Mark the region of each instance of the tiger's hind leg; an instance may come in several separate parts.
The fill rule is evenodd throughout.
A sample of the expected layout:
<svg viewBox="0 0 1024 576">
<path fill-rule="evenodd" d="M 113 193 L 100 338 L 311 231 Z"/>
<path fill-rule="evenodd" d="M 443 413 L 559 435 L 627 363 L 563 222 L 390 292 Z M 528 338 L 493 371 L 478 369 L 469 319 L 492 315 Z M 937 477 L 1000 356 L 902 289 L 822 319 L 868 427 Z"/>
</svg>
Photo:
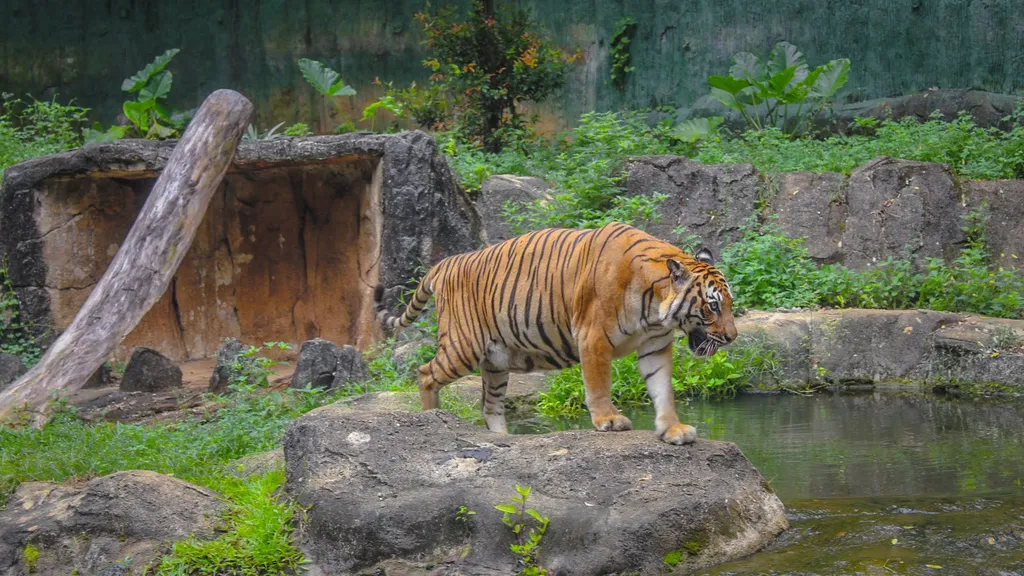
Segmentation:
<svg viewBox="0 0 1024 576">
<path fill-rule="evenodd" d="M 439 391 L 446 385 L 470 373 L 474 367 L 466 365 L 457 358 L 449 357 L 446 346 L 442 344 L 438 348 L 434 358 L 429 362 L 423 365 L 418 369 L 419 389 L 422 407 L 424 411 L 439 408 L 440 404 Z"/>
<path fill-rule="evenodd" d="M 505 414 L 504 400 L 508 385 L 509 373 L 507 369 L 498 367 L 486 358 L 480 364 L 482 381 L 481 406 L 483 416 L 490 431 L 506 434 L 508 432 L 504 412 Z"/>
</svg>

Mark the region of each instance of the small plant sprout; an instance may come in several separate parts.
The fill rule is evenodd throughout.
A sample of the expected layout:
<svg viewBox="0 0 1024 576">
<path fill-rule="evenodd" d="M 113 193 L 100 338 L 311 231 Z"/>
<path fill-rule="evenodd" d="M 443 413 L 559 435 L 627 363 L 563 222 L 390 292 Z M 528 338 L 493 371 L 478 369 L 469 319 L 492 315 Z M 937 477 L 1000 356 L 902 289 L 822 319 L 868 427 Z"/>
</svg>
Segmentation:
<svg viewBox="0 0 1024 576">
<path fill-rule="evenodd" d="M 539 554 L 539 546 L 548 527 L 550 519 L 531 508 L 527 508 L 527 501 L 532 489 L 516 484 L 516 494 L 511 497 L 512 504 L 502 504 L 494 506 L 497 510 L 503 513 L 502 522 L 512 530 L 517 542 L 509 546 L 511 550 L 518 558 L 519 572 L 520 576 L 544 576 L 548 573 L 546 569 L 537 566 L 537 558 Z M 528 526 L 527 516 L 535 522 L 535 526 Z"/>
</svg>

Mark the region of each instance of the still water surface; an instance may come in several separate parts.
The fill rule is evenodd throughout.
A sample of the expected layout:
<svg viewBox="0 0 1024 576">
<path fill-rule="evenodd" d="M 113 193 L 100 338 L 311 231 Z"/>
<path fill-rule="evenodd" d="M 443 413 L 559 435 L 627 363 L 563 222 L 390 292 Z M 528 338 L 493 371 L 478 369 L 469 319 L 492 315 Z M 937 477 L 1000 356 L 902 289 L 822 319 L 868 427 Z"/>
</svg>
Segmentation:
<svg viewBox="0 0 1024 576">
<path fill-rule="evenodd" d="M 709 574 L 1024 574 L 1024 403 L 959 401 L 936 396 L 888 392 L 866 392 L 809 395 L 745 395 L 729 401 L 711 402 L 693 401 L 678 408 L 682 420 L 697 427 L 700 437 L 735 442 L 769 482 L 785 504 L 792 528 L 765 550 L 749 558 L 700 573 Z M 537 417 L 510 422 L 510 433 L 532 433 L 592 427 L 586 414 L 578 418 L 553 421 Z M 645 407 L 626 412 L 636 428 L 653 429 L 653 410 Z"/>
</svg>

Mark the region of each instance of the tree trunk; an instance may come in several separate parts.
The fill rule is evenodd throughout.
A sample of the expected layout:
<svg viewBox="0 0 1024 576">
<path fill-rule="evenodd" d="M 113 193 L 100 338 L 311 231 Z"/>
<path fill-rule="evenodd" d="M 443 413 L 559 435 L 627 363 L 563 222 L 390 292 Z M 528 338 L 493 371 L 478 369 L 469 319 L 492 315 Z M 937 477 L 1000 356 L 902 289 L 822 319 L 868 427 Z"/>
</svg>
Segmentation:
<svg viewBox="0 0 1024 576">
<path fill-rule="evenodd" d="M 242 95 L 230 90 L 219 90 L 208 96 L 188 126 L 155 184 L 136 220 L 113 260 L 70 325 L 48 349 L 38 364 L 0 395 L 0 423 L 23 409 L 19 416 L 40 426 L 47 418 L 47 402 L 54 393 L 74 391 L 82 386 L 163 294 L 192 242 L 213 194 L 218 188 L 253 113 L 253 105 Z"/>
</svg>

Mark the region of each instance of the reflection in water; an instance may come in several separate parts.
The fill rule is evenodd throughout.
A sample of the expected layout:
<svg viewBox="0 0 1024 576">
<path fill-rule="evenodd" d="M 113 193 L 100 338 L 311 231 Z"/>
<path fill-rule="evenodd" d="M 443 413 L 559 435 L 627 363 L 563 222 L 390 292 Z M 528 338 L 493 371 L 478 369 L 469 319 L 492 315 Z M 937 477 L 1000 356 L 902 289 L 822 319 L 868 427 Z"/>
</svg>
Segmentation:
<svg viewBox="0 0 1024 576">
<path fill-rule="evenodd" d="M 793 528 L 764 552 L 708 573 L 723 574 L 773 573 L 784 574 L 933 574 L 939 565 L 943 574 L 1024 573 L 1024 404 L 1003 402 L 986 404 L 912 394 L 870 392 L 814 395 L 746 395 L 724 402 L 692 402 L 679 408 L 681 420 L 697 427 L 701 437 L 735 442 L 766 478 L 786 504 Z M 512 433 L 537 433 L 554 429 L 591 428 L 588 414 L 573 420 L 552 421 L 537 418 L 509 423 Z M 636 428 L 653 429 L 653 410 L 646 408 L 626 412 Z"/>
</svg>

